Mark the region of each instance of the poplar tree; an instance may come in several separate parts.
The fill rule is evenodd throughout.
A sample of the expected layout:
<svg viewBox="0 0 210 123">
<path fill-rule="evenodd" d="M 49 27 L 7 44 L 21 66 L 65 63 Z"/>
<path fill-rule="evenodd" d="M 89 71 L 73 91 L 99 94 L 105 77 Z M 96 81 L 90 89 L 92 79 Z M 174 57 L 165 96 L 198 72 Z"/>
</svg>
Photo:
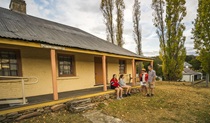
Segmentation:
<svg viewBox="0 0 210 123">
<path fill-rule="evenodd" d="M 116 21 L 117 25 L 116 30 L 116 37 L 117 45 L 121 47 L 122 47 L 124 43 L 123 38 L 123 27 L 124 17 L 124 13 L 125 5 L 123 0 L 117 0 L 115 1 L 116 9 L 116 14 L 117 16 Z"/>
<path fill-rule="evenodd" d="M 101 3 L 100 8 L 103 14 L 104 18 L 104 22 L 106 26 L 107 37 L 107 41 L 108 41 L 114 44 L 115 42 L 114 28 L 113 19 L 113 14 L 114 4 L 113 0 L 101 0 Z"/>
<path fill-rule="evenodd" d="M 152 3 L 152 7 L 154 10 L 153 17 L 154 15 L 154 24 L 157 29 L 157 34 L 159 38 L 160 44 L 160 53 L 159 51 L 160 56 L 159 56 L 162 61 L 162 69 L 165 80 L 176 81 L 182 78 L 182 73 L 184 65 L 183 66 L 186 55 L 186 48 L 184 47 L 185 39 L 187 39 L 183 35 L 185 28 L 184 24 L 182 22 L 183 18 L 187 15 L 186 14 L 185 0 L 153 0 Z M 166 13 L 164 13 L 164 8 L 166 11 Z"/>
<path fill-rule="evenodd" d="M 140 6 L 140 2 L 139 0 L 135 0 L 134 2 L 133 9 L 133 29 L 134 39 L 136 43 L 137 47 L 136 46 L 137 54 L 139 55 L 143 55 L 142 50 L 142 46 L 141 39 L 142 39 L 141 35 L 140 20 L 141 13 Z"/>
<path fill-rule="evenodd" d="M 196 58 L 201 62 L 202 68 L 205 72 L 206 72 L 208 76 L 207 81 L 207 87 L 208 85 L 210 69 L 210 0 L 198 0 L 198 3 L 197 16 L 194 23 L 194 28 L 192 31 L 194 39 L 194 47 L 196 50 L 197 54 L 199 54 L 200 55 Z"/>
</svg>

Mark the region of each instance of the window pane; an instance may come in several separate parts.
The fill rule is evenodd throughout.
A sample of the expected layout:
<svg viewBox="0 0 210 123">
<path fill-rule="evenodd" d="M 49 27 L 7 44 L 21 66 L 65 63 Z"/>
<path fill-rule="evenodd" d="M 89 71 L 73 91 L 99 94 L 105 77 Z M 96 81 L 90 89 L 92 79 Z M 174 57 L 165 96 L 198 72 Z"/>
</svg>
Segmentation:
<svg viewBox="0 0 210 123">
<path fill-rule="evenodd" d="M 119 72 L 120 74 L 124 74 L 125 73 L 125 69 L 126 65 L 125 64 L 125 60 L 119 60 Z"/>
<path fill-rule="evenodd" d="M 9 59 L 3 59 L 2 58 L 1 63 L 9 63 Z"/>
<path fill-rule="evenodd" d="M 10 68 L 9 64 L 2 64 L 2 68 L 5 69 L 9 69 Z"/>
<path fill-rule="evenodd" d="M 10 76 L 10 72 L 7 68 L 7 70 L 4 70 L 4 76 Z"/>
<path fill-rule="evenodd" d="M 64 66 L 64 70 L 70 70 L 70 66 Z"/>
<path fill-rule="evenodd" d="M 72 56 L 68 56 L 64 55 L 66 56 L 59 55 L 58 58 L 59 62 L 58 60 L 59 64 L 59 67 L 58 65 L 59 69 L 59 75 L 72 75 L 73 74 L 73 70 L 72 67 L 73 69 L 72 64 L 73 60 Z"/>
<path fill-rule="evenodd" d="M 11 66 L 10 70 L 17 70 L 17 65 L 15 64 L 11 64 L 10 68 Z"/>
<path fill-rule="evenodd" d="M 10 63 L 17 63 L 17 60 L 15 59 L 10 59 Z"/>
<path fill-rule="evenodd" d="M 1 49 L 0 54 L 0 68 L 1 72 L 0 75 L 5 76 L 18 76 L 18 67 L 19 65 L 18 66 L 17 56 L 20 56 L 16 53 L 18 52 L 12 51 L 4 51 L 4 49 L 2 50 L 1 48 L 0 51 Z"/>
<path fill-rule="evenodd" d="M 63 61 L 59 61 L 59 64 L 62 65 L 65 63 Z"/>
<path fill-rule="evenodd" d="M 17 76 L 17 74 L 18 76 L 17 71 L 11 71 L 11 76 Z"/>
</svg>

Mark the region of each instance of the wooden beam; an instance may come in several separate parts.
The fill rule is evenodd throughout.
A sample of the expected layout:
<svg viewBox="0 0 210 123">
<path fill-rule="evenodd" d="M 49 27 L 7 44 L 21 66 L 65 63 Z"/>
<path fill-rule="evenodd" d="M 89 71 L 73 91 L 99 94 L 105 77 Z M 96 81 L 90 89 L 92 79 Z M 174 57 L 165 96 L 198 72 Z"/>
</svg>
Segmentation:
<svg viewBox="0 0 210 123">
<path fill-rule="evenodd" d="M 102 70 L 103 74 L 102 72 L 103 78 L 103 86 L 104 84 L 103 89 L 105 91 L 107 91 L 107 84 L 106 77 L 107 79 L 106 75 L 107 71 L 106 73 L 106 57 L 104 54 L 102 57 Z"/>
<path fill-rule="evenodd" d="M 51 55 L 50 53 L 51 59 L 51 64 L 52 74 L 52 78 L 53 92 L 53 98 L 54 100 L 58 100 L 58 96 L 57 85 L 57 81 L 56 66 L 56 59 L 55 50 L 53 49 L 49 50 L 51 51 Z"/>
<path fill-rule="evenodd" d="M 135 86 L 136 84 L 136 70 L 135 59 L 132 59 L 132 85 Z"/>
</svg>

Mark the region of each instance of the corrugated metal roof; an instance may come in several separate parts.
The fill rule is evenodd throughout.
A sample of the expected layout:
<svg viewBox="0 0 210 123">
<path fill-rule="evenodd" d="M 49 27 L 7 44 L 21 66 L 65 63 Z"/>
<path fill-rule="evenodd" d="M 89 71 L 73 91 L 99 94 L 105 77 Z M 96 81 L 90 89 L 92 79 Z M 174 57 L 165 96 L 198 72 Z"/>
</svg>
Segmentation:
<svg viewBox="0 0 210 123">
<path fill-rule="evenodd" d="M 186 74 L 191 75 L 195 75 L 202 74 L 202 73 L 191 70 L 193 69 L 188 68 L 184 68 L 183 74 L 188 75 Z"/>
<path fill-rule="evenodd" d="M 127 56 L 144 57 L 142 56 L 136 55 L 136 54 L 118 46 L 106 41 L 86 32 L 76 28 L 61 24 L 46 20 L 35 17 L 29 15 L 17 13 L 9 10 L 8 9 L 0 8 L 0 37 L 6 38 L 19 39 L 26 41 L 30 41 L 44 43 L 61 46 L 77 48 L 96 51 L 109 53 L 123 55 Z"/>
<path fill-rule="evenodd" d="M 187 62 L 184 62 L 184 67 L 192 67 L 192 65 Z"/>
</svg>

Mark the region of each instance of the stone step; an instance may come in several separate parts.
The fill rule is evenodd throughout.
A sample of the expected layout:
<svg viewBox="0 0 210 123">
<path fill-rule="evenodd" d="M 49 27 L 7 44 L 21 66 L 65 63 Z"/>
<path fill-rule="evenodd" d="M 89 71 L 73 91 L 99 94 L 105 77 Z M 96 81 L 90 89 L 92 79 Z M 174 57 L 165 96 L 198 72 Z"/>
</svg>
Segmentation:
<svg viewBox="0 0 210 123">
<path fill-rule="evenodd" d="M 83 105 L 91 103 L 91 99 L 90 98 L 86 98 L 86 99 L 77 100 L 68 102 L 66 104 L 69 108 L 69 106 L 76 107 L 82 105 Z"/>
<path fill-rule="evenodd" d="M 72 106 L 68 107 L 68 109 L 70 112 L 77 113 L 81 112 L 92 109 L 96 106 L 95 105 L 94 103 L 91 103 L 87 104 L 78 106 L 74 106 L 76 107 Z"/>
</svg>

